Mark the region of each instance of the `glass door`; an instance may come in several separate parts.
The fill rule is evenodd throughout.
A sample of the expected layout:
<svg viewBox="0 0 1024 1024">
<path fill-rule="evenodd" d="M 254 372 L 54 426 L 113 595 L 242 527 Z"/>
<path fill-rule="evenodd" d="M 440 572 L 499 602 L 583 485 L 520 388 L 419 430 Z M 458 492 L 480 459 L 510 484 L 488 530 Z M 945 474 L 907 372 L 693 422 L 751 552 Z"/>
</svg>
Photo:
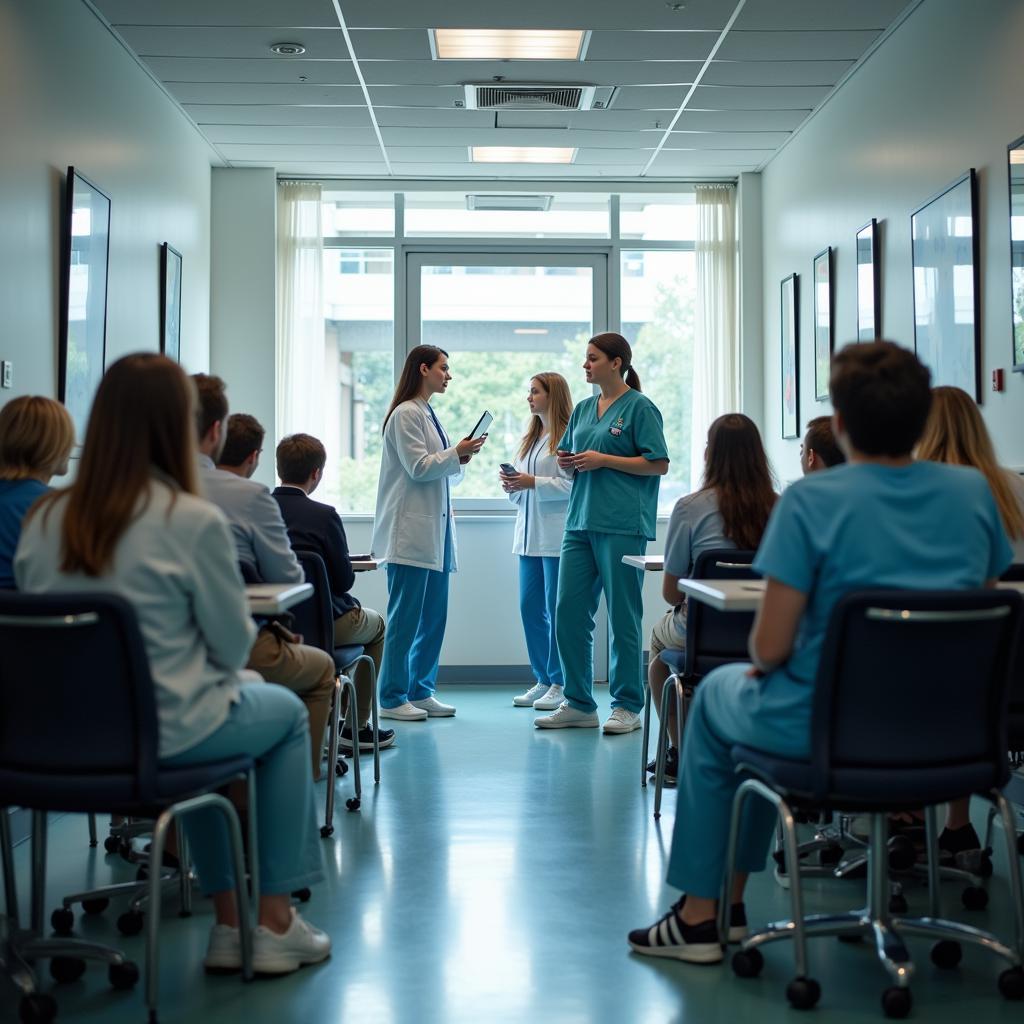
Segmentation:
<svg viewBox="0 0 1024 1024">
<path fill-rule="evenodd" d="M 433 400 L 436 409 L 452 438 L 466 435 L 486 408 L 495 417 L 484 456 L 473 460 L 457 493 L 459 508 L 480 510 L 508 506 L 497 479 L 498 464 L 513 459 L 528 422 L 526 392 L 530 376 L 540 372 L 559 372 L 566 378 L 576 402 L 590 394 L 581 369 L 587 339 L 607 325 L 607 257 L 603 254 L 505 254 L 452 252 L 409 254 L 407 269 L 407 344 L 410 349 L 420 343 L 438 345 L 449 353 L 453 382 L 448 393 Z"/>
</svg>

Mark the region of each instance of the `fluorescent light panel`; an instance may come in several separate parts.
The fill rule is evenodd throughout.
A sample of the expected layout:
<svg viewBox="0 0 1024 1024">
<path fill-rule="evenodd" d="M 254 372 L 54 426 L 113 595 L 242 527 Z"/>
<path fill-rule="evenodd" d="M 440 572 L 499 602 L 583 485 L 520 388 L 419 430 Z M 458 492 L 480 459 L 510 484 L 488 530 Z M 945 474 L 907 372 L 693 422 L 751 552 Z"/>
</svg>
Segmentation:
<svg viewBox="0 0 1024 1024">
<path fill-rule="evenodd" d="M 433 29 L 437 60 L 555 60 L 574 61 L 579 59 L 585 34 L 583 30 L 531 30 L 443 29 Z"/>
<path fill-rule="evenodd" d="M 574 161 L 578 149 L 571 147 L 526 147 L 504 146 L 471 146 L 470 151 L 470 160 L 475 163 L 523 163 L 546 164 L 568 164 Z"/>
</svg>

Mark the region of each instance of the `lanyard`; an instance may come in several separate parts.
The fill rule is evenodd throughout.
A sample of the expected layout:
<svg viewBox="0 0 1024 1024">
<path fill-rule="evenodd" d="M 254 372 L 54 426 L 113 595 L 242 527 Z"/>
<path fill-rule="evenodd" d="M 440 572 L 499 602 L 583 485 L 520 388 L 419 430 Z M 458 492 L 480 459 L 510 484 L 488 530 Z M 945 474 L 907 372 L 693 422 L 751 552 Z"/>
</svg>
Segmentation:
<svg viewBox="0 0 1024 1024">
<path fill-rule="evenodd" d="M 429 403 L 427 403 L 430 415 L 442 443 L 443 448 L 449 448 L 449 440 L 444 431 L 437 417 Z"/>
</svg>

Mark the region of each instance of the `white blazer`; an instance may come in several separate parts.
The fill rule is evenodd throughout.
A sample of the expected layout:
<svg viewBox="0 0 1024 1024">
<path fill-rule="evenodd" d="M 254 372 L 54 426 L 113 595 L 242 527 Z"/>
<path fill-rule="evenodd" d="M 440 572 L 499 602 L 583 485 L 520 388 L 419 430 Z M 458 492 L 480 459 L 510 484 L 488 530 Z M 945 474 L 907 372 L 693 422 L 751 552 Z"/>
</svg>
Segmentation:
<svg viewBox="0 0 1024 1024">
<path fill-rule="evenodd" d="M 556 557 L 560 555 L 573 476 L 572 471 L 562 469 L 558 466 L 557 457 L 549 453 L 549 435 L 543 434 L 524 458 L 517 458 L 513 464 L 518 471 L 535 475 L 535 488 L 508 493 L 508 497 L 517 507 L 513 549 L 513 554 L 531 556 Z"/>
<path fill-rule="evenodd" d="M 439 571 L 443 570 L 445 532 L 450 523 L 453 550 L 452 571 L 457 569 L 457 555 L 449 489 L 461 479 L 463 472 L 456 447 L 442 443 L 426 400 L 416 398 L 397 405 L 386 425 L 377 494 L 371 553 L 382 563 L 404 564 Z"/>
</svg>

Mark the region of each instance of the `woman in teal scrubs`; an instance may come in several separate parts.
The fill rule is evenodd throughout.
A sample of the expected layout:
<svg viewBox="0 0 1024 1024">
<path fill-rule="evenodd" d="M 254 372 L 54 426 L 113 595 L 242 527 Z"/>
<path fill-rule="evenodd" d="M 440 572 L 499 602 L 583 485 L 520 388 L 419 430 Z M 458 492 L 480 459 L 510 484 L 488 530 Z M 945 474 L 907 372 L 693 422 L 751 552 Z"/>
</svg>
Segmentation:
<svg viewBox="0 0 1024 1024">
<path fill-rule="evenodd" d="M 611 633 L 610 684 L 613 711 L 604 725 L 605 733 L 628 733 L 640 727 L 639 713 L 644 703 L 641 659 L 642 573 L 621 563 L 625 554 L 643 554 L 655 534 L 659 479 L 668 469 L 669 462 L 659 409 L 641 391 L 629 344 L 620 334 L 602 333 L 589 340 L 584 367 L 587 381 L 600 388 L 600 394 L 585 400 L 575 407 L 559 446 L 559 465 L 575 471 L 562 547 L 556 611 L 556 636 L 564 679 L 564 702 L 553 714 L 535 719 L 539 728 L 597 727 L 599 723 L 593 693 L 593 629 L 600 596 L 604 591 Z"/>
</svg>

